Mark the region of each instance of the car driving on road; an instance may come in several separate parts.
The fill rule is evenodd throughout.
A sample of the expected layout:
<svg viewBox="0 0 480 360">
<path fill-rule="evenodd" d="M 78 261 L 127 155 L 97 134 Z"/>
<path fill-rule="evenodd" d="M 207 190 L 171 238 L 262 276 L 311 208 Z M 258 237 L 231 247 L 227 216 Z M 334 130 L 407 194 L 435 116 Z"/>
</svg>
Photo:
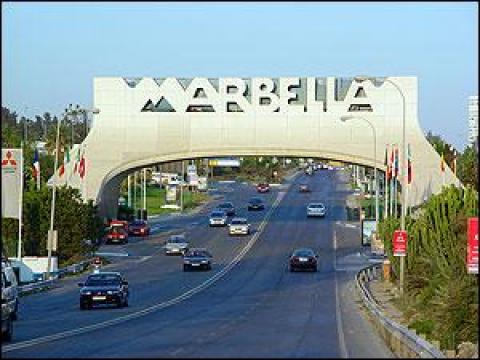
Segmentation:
<svg viewBox="0 0 480 360">
<path fill-rule="evenodd" d="M 2 295 L 1 293 L 2 300 L 2 304 L 6 304 L 11 314 L 12 319 L 15 320 L 17 319 L 18 305 L 19 307 L 18 281 L 17 277 L 10 262 L 7 258 L 2 258 Z"/>
<path fill-rule="evenodd" d="M 270 191 L 270 187 L 268 183 L 259 183 L 256 188 L 257 188 L 257 192 L 261 193 L 265 193 Z"/>
<path fill-rule="evenodd" d="M 323 203 L 309 203 L 307 207 L 307 217 L 316 217 L 314 216 L 320 217 L 324 217 L 326 213 L 326 209 Z"/>
<path fill-rule="evenodd" d="M 254 197 L 250 199 L 248 203 L 248 210 L 263 210 L 265 207 L 263 202 L 261 198 L 257 197 Z"/>
<path fill-rule="evenodd" d="M 296 249 L 292 254 L 289 259 L 289 269 L 292 273 L 297 270 L 311 270 L 316 272 L 318 269 L 318 255 L 315 254 L 314 251 L 308 248 L 303 248 L 299 249 Z"/>
<path fill-rule="evenodd" d="M 184 256 L 183 261 L 183 270 L 186 271 L 193 269 L 198 269 L 211 270 L 211 261 L 212 255 L 204 248 L 193 248 L 188 251 Z"/>
<path fill-rule="evenodd" d="M 178 234 L 176 235 L 171 235 L 167 240 L 165 246 L 165 254 L 168 255 L 173 254 L 180 255 L 184 255 L 188 250 L 189 242 L 188 242 L 183 234 Z"/>
<path fill-rule="evenodd" d="M 100 272 L 89 275 L 85 283 L 79 283 L 80 289 L 80 310 L 89 309 L 98 304 L 112 304 L 118 307 L 128 306 L 128 300 L 129 294 L 128 283 L 121 273 L 117 272 Z"/>
<path fill-rule="evenodd" d="M 150 227 L 146 221 L 142 220 L 134 220 L 134 221 L 130 223 L 128 227 L 128 231 L 129 235 L 138 236 L 148 236 L 150 233 Z"/>
<path fill-rule="evenodd" d="M 226 203 L 222 203 L 217 206 L 217 209 L 224 211 L 227 215 L 228 216 L 234 216 L 235 214 L 235 209 L 234 205 L 230 202 L 224 202 Z"/>
<path fill-rule="evenodd" d="M 121 243 L 125 244 L 128 243 L 128 234 L 126 230 L 122 227 L 118 226 L 115 226 L 110 228 L 106 236 L 106 244 L 117 243 Z"/>
<path fill-rule="evenodd" d="M 226 213 L 222 210 L 217 210 L 219 209 L 212 211 L 209 218 L 209 225 L 212 226 L 225 226 L 227 225 L 227 221 L 228 219 Z"/>
<path fill-rule="evenodd" d="M 246 218 L 233 218 L 231 222 L 228 226 L 229 226 L 229 234 L 232 235 L 248 235 L 250 232 L 250 223 L 249 225 Z"/>
<path fill-rule="evenodd" d="M 308 184 L 300 184 L 299 187 L 299 192 L 310 192 L 310 188 L 309 188 Z"/>
</svg>

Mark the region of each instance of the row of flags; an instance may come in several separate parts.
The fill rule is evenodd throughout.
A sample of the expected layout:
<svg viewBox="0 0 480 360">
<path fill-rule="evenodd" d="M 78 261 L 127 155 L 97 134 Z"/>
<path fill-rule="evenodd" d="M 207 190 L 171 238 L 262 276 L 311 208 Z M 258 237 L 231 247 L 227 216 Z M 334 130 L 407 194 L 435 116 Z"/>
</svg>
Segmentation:
<svg viewBox="0 0 480 360">
<path fill-rule="evenodd" d="M 384 165 L 386 165 L 386 174 L 387 182 L 393 178 L 398 178 L 399 174 L 399 150 L 397 145 L 393 145 L 391 150 L 390 157 L 388 155 L 388 146 L 386 147 L 385 152 L 385 156 Z M 410 184 L 412 180 L 412 159 L 410 147 L 410 143 L 407 146 L 407 162 L 408 184 Z"/>
<path fill-rule="evenodd" d="M 77 150 L 76 159 L 75 158 L 74 169 L 72 174 L 78 174 L 82 180 L 85 175 L 86 170 L 84 152 L 81 153 L 80 146 Z M 35 149 L 33 162 L 32 167 L 32 173 L 34 178 L 38 181 L 40 178 L 40 166 L 38 149 Z M 60 178 L 65 174 L 65 170 L 67 166 L 70 161 L 70 150 L 72 150 L 68 148 L 64 150 L 64 158 L 63 162 L 58 171 L 58 174 Z"/>
</svg>

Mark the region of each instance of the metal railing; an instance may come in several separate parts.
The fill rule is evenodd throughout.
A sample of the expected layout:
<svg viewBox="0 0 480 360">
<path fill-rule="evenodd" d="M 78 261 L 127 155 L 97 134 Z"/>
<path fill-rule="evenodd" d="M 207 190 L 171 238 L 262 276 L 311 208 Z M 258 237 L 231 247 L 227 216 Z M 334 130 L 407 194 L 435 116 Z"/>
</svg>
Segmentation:
<svg viewBox="0 0 480 360">
<path fill-rule="evenodd" d="M 362 298 L 364 304 L 380 327 L 382 327 L 384 330 L 380 332 L 391 349 L 398 355 L 405 357 L 436 358 L 447 358 L 442 352 L 430 343 L 405 327 L 391 320 L 383 314 L 378 303 L 364 284 L 378 277 L 379 272 L 382 271 L 382 264 L 375 264 L 367 267 L 358 272 L 356 276 L 356 284 Z"/>
<path fill-rule="evenodd" d="M 23 295 L 40 290 L 51 287 L 57 280 L 62 278 L 68 274 L 75 274 L 85 270 L 91 262 L 91 260 L 86 260 L 79 263 L 68 266 L 64 268 L 60 269 L 56 272 L 52 272 L 51 274 L 53 278 L 51 279 L 24 285 L 18 287 L 18 291 L 19 295 Z"/>
</svg>

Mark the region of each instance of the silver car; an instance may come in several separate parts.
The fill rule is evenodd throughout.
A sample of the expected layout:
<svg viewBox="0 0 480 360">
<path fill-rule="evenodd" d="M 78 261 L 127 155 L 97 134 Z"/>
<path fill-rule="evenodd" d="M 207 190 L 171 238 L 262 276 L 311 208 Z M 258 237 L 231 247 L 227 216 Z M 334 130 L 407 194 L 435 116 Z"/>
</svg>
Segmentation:
<svg viewBox="0 0 480 360">
<path fill-rule="evenodd" d="M 317 216 L 322 217 L 324 217 L 326 213 L 326 209 L 324 205 L 321 203 L 309 203 L 307 207 L 307 217 Z"/>
<path fill-rule="evenodd" d="M 226 226 L 228 218 L 225 212 L 221 210 L 214 210 L 210 215 L 209 221 L 209 225 L 212 226 Z"/>
<path fill-rule="evenodd" d="M 165 254 L 168 255 L 173 254 L 177 255 L 181 255 L 185 254 L 188 250 L 188 248 L 189 244 L 184 235 L 173 235 L 168 238 L 168 239 L 165 245 Z"/>
<path fill-rule="evenodd" d="M 248 235 L 250 232 L 250 223 L 249 225 L 246 218 L 233 218 L 231 222 L 228 226 L 229 226 L 229 234 L 232 235 Z"/>
</svg>

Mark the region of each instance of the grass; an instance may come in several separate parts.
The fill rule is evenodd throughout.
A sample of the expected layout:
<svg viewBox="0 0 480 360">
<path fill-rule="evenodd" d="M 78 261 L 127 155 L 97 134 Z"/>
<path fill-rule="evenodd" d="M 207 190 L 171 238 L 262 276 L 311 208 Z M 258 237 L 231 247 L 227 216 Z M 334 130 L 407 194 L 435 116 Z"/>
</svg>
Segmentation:
<svg viewBox="0 0 480 360">
<path fill-rule="evenodd" d="M 166 190 L 155 186 L 147 186 L 146 193 L 146 206 L 148 215 L 155 215 L 168 214 L 180 210 L 162 208 L 162 206 L 166 204 Z M 183 195 L 183 201 L 184 209 L 191 209 L 209 200 L 209 195 L 204 192 L 191 192 L 184 188 Z M 143 192 L 137 189 L 136 204 L 136 208 L 139 209 L 143 207 Z M 177 199 L 176 205 L 180 205 L 180 199 Z M 126 197 L 126 193 L 122 196 Z M 171 203 L 175 205 L 175 202 Z"/>
</svg>

